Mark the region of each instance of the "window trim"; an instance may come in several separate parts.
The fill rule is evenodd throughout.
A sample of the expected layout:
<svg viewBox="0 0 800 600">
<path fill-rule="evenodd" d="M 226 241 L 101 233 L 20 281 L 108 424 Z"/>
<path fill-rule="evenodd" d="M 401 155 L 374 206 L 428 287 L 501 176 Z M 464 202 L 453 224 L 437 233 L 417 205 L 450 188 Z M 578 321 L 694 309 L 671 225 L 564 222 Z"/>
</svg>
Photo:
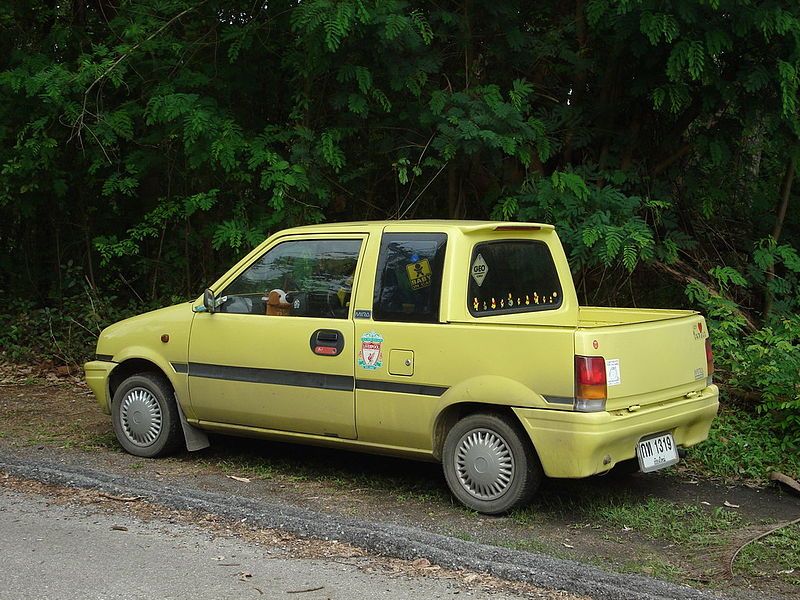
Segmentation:
<svg viewBox="0 0 800 600">
<path fill-rule="evenodd" d="M 428 324 L 442 324 L 442 298 L 445 280 L 444 276 L 446 268 L 450 238 L 445 231 L 411 232 L 383 231 L 379 243 L 375 267 L 375 278 L 373 283 L 372 304 L 372 320 L 379 323 L 405 323 Z M 384 241 L 387 236 L 402 236 L 407 242 L 421 241 L 428 242 L 444 238 L 443 248 L 444 252 L 441 259 L 440 272 L 438 279 L 437 310 L 430 320 L 402 320 L 394 318 L 377 317 L 383 313 L 375 307 L 381 304 L 378 297 L 383 272 L 381 268 L 383 255 Z"/>
<path fill-rule="evenodd" d="M 541 240 L 517 238 L 507 238 L 509 239 L 481 241 L 474 244 L 470 253 L 470 259 L 467 267 L 466 306 L 471 316 L 478 318 L 500 315 L 552 311 L 560 309 L 564 304 L 563 289 L 558 270 L 548 244 Z M 470 268 L 477 256 L 480 247 L 502 243 L 511 243 L 534 244 L 544 246 L 550 259 L 555 274 L 558 281 L 559 300 L 557 304 L 537 305 L 533 304 L 517 308 L 506 308 L 489 311 L 474 311 L 470 297 L 471 277 Z"/>
</svg>

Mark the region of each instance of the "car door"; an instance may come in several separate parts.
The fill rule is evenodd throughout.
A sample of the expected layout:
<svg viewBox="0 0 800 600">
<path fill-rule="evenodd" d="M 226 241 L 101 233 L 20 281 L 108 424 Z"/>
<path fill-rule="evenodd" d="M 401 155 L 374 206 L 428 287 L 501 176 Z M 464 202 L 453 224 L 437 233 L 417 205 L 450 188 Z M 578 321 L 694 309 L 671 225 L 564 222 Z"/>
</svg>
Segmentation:
<svg viewBox="0 0 800 600">
<path fill-rule="evenodd" d="M 369 443 L 424 450 L 431 448 L 430 423 L 440 397 L 447 389 L 447 384 L 459 370 L 459 356 L 452 355 L 452 349 L 468 350 L 463 339 L 458 346 L 452 342 L 451 328 L 440 321 L 440 305 L 448 237 L 445 233 L 436 231 L 420 233 L 394 233 L 389 226 L 379 240 L 371 240 L 378 258 L 377 264 L 365 266 L 363 277 L 375 283 L 370 296 L 359 294 L 356 307 L 356 405 L 359 439 Z"/>
<path fill-rule="evenodd" d="M 354 374 L 355 348 L 350 296 L 367 235 L 292 235 L 279 239 L 219 290 L 214 290 L 221 303 L 216 313 L 196 313 L 190 334 L 188 371 L 191 405 L 200 421 L 355 439 L 354 396 Z"/>
</svg>

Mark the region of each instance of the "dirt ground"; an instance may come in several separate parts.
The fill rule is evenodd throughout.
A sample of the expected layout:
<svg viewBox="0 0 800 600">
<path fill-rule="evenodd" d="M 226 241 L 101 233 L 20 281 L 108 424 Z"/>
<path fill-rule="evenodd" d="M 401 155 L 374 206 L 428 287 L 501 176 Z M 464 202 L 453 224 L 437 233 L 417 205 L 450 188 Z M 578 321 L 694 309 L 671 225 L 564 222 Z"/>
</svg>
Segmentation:
<svg viewBox="0 0 800 600">
<path fill-rule="evenodd" d="M 789 597 L 800 596 L 800 564 L 786 564 L 783 550 L 768 537 L 746 546 L 730 570 L 731 556 L 746 542 L 773 527 L 800 517 L 800 499 L 773 488 L 759 488 L 703 480 L 684 467 L 665 474 L 637 475 L 623 478 L 597 477 L 581 481 L 548 480 L 532 506 L 506 517 L 492 518 L 472 513 L 453 502 L 437 465 L 324 449 L 214 436 L 211 449 L 196 453 L 182 453 L 169 459 L 147 460 L 123 454 L 114 437 L 109 417 L 100 412 L 90 391 L 79 378 L 63 377 L 31 367 L 0 365 L 0 444 L 49 456 L 78 457 L 83 464 L 110 472 L 145 474 L 157 479 L 190 479 L 195 486 L 252 498 L 277 497 L 300 506 L 341 514 L 416 526 L 455 537 L 582 561 L 617 571 L 647 574 L 696 587 L 744 597 L 753 593 Z"/>
</svg>

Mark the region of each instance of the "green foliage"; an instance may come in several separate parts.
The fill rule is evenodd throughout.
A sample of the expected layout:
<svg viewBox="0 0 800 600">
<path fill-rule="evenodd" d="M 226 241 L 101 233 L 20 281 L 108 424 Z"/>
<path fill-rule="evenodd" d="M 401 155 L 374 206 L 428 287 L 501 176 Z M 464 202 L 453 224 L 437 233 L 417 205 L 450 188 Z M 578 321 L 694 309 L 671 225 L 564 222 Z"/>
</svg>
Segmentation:
<svg viewBox="0 0 800 600">
<path fill-rule="evenodd" d="M 79 268 L 69 264 L 62 274 L 64 289 L 69 295 L 65 297 L 58 308 L 36 306 L 32 301 L 20 300 L 11 306 L 6 305 L 0 313 L 0 319 L 5 325 L 0 332 L 0 347 L 5 358 L 17 361 L 31 361 L 46 360 L 79 368 L 83 362 L 92 358 L 98 335 L 105 326 L 149 308 L 134 301 L 124 302 L 115 295 L 107 295 L 101 298 L 87 286 Z"/>
<path fill-rule="evenodd" d="M 519 194 L 505 198 L 496 208 L 494 216 L 498 218 L 518 217 L 522 220 L 537 220 L 556 224 L 560 237 L 568 250 L 571 264 L 575 271 L 597 266 L 610 267 L 620 264 L 629 272 L 633 271 L 639 261 L 653 259 L 656 246 L 652 229 L 639 213 L 650 203 L 636 196 L 629 196 L 612 186 L 588 186 L 584 180 L 593 174 L 584 168 L 580 173 L 554 171 L 549 178 L 531 176 L 521 188 Z"/>
<path fill-rule="evenodd" d="M 62 311 L 73 293 L 65 288 L 61 266 L 71 261 L 85 273 L 89 291 L 98 299 L 116 295 L 147 305 L 198 294 L 220 271 L 270 233 L 287 226 L 331 220 L 435 217 L 549 221 L 558 225 L 583 301 L 702 307 L 710 314 L 721 370 L 732 387 L 764 400 L 756 403 L 790 431 L 798 410 L 791 380 L 795 366 L 795 315 L 800 307 L 800 220 L 792 174 L 800 159 L 800 4 L 743 0 L 587 0 L 583 11 L 565 10 L 564 2 L 485 2 L 436 4 L 405 0 L 278 0 L 268 3 L 172 0 L 52 3 L 36 1 L 0 6 L 0 271 L 1 293 L 32 302 L 28 311 Z M 787 211 L 779 211 L 785 183 L 789 183 Z"/>
<path fill-rule="evenodd" d="M 770 472 L 779 471 L 793 478 L 800 478 L 800 453 L 786 447 L 783 435 L 773 431 L 773 423 L 769 416 L 761 415 L 757 416 L 741 408 L 723 407 L 718 416 L 713 423 L 709 438 L 706 442 L 691 449 L 689 456 L 689 465 L 706 474 L 729 480 L 749 480 L 760 484 L 767 483 Z"/>
<path fill-rule="evenodd" d="M 748 323 L 732 296 L 732 286 L 746 287 L 748 282 L 738 271 L 730 267 L 716 267 L 711 272 L 721 292 L 714 292 L 696 280 L 688 285 L 686 292 L 692 301 L 702 306 L 707 315 L 716 364 L 720 373 L 717 377 L 734 392 L 756 398 L 755 409 L 765 417 L 758 422 L 781 433 L 780 442 L 776 445 L 786 451 L 796 452 L 800 446 L 800 314 L 781 313 L 771 318 L 757 329 L 748 328 Z M 765 248 L 762 244 L 754 254 L 757 264 L 771 265 L 759 252 Z M 794 306 L 797 300 L 793 299 L 784 303 Z"/>
</svg>

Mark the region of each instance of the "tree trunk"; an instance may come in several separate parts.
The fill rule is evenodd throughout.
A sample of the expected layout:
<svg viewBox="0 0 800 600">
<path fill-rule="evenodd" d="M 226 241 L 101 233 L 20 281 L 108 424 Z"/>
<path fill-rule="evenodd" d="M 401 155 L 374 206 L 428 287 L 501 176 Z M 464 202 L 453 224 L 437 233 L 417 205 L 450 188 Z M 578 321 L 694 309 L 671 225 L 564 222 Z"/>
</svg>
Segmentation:
<svg viewBox="0 0 800 600">
<path fill-rule="evenodd" d="M 575 5 L 575 14 L 576 40 L 578 48 L 578 54 L 582 60 L 586 54 L 587 42 L 588 40 L 585 13 L 585 4 L 584 0 L 576 0 Z M 586 68 L 583 66 L 576 71 L 570 97 L 570 104 L 576 108 L 576 112 L 580 111 L 587 82 L 587 75 Z M 563 156 L 563 166 L 567 166 L 571 164 L 573 160 L 573 140 L 577 123 L 573 123 L 573 125 L 566 134 L 565 138 Z"/>
<path fill-rule="evenodd" d="M 457 218 L 460 192 L 460 180 L 458 167 L 453 161 L 448 167 L 448 217 L 452 219 Z"/>
<path fill-rule="evenodd" d="M 777 245 L 777 243 L 781 235 L 788 207 L 795 175 L 795 165 L 793 157 L 790 157 L 787 162 L 785 173 L 781 184 L 780 201 L 773 230 L 771 237 Z M 775 268 L 773 263 L 768 268 L 766 274 L 764 308 L 762 318 L 763 322 L 767 319 L 772 309 L 773 299 L 770 289 L 770 285 L 775 277 Z"/>
</svg>

